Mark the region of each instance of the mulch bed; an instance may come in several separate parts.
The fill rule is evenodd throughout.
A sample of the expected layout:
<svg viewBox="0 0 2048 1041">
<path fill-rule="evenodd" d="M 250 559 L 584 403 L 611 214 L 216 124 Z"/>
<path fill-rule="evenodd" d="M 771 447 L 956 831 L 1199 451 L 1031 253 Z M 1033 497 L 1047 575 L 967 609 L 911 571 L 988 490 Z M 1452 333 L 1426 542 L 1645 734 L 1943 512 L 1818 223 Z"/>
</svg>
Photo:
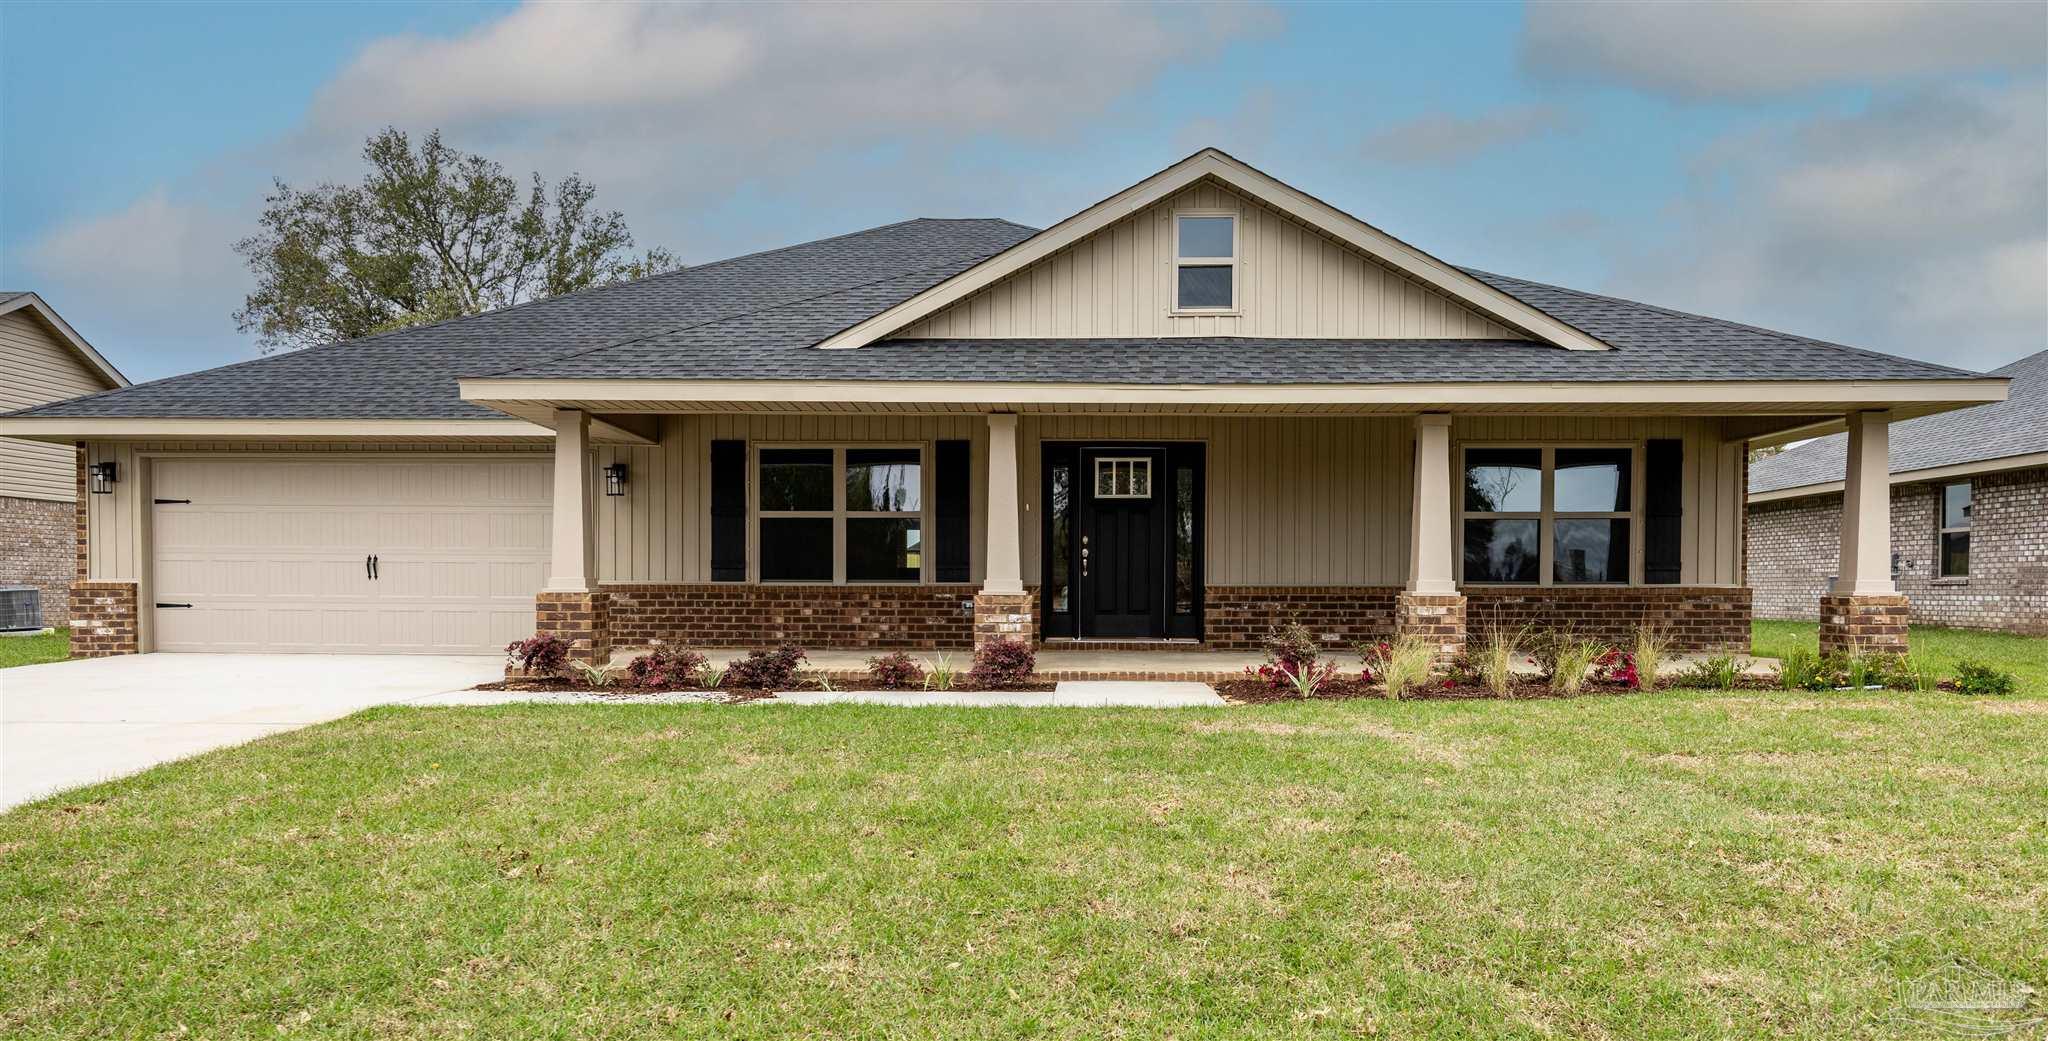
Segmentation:
<svg viewBox="0 0 2048 1041">
<path fill-rule="evenodd" d="M 1620 684 L 1589 680 L 1577 695 L 1562 694 L 1539 679 L 1520 680 L 1504 695 L 1497 695 L 1484 685 L 1451 683 L 1440 678 L 1403 694 L 1403 700 L 1528 700 L 1612 696 L 1635 692 Z M 1261 680 L 1242 678 L 1215 683 L 1213 687 L 1225 700 L 1235 704 L 1260 704 L 1303 700 L 1290 689 L 1277 690 Z M 1356 678 L 1341 678 L 1325 683 L 1311 700 L 1322 700 L 1386 699 L 1384 687 L 1365 683 Z M 1769 677 L 1742 677 L 1734 689 L 1776 691 L 1777 683 Z M 1663 683 L 1660 688 L 1669 689 L 1673 684 Z"/>
<path fill-rule="evenodd" d="M 600 697 L 627 700 L 643 695 L 679 692 L 722 694 L 729 703 L 763 699 L 783 691 L 822 691 L 829 688 L 814 678 L 800 678 L 787 685 L 764 689 L 722 687 L 711 690 L 695 685 L 674 685 L 654 687 L 629 687 L 621 685 L 594 691 L 588 683 L 560 677 L 516 678 L 479 684 L 473 689 L 491 691 L 565 693 L 589 693 Z M 1050 682 L 985 688 L 964 678 L 955 682 L 949 692 L 1050 692 L 1056 686 Z M 891 690 L 907 693 L 941 693 L 920 688 L 889 688 L 871 680 L 842 680 L 834 679 L 829 689 L 836 691 L 880 691 Z"/>
</svg>

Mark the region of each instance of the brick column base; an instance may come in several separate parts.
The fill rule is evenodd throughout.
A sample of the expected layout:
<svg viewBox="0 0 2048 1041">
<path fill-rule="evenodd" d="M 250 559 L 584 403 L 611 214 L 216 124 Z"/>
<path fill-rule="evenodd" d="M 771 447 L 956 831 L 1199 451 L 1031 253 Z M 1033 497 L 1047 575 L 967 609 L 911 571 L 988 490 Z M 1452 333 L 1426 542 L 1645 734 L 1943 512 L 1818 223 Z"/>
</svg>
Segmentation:
<svg viewBox="0 0 2048 1041">
<path fill-rule="evenodd" d="M 978 649 L 984 644 L 998 638 L 1016 639 L 1035 646 L 1037 639 L 1035 612 L 1035 598 L 1031 593 L 1015 594 L 995 594 L 982 592 L 974 596 L 974 645 Z"/>
<path fill-rule="evenodd" d="M 1839 654 L 1858 656 L 1875 653 L 1904 654 L 1908 651 L 1909 603 L 1905 595 L 1852 595 L 1824 594 L 1819 601 L 1819 648 L 1822 655 Z"/>
<path fill-rule="evenodd" d="M 601 665 L 609 661 L 612 650 L 609 594 L 601 592 L 583 592 L 567 593 L 541 592 L 536 599 L 536 629 L 538 633 L 558 635 L 569 643 L 571 660 Z"/>
<path fill-rule="evenodd" d="M 1417 635 L 1438 646 L 1438 662 L 1448 662 L 1464 652 L 1467 638 L 1466 611 L 1466 598 L 1460 594 L 1439 595 L 1402 592 L 1397 597 L 1394 633 L 1398 636 Z"/>
<path fill-rule="evenodd" d="M 92 658 L 139 653 L 138 604 L 138 585 L 132 582 L 80 581 L 70 585 L 70 608 L 71 616 L 70 655 L 75 658 Z"/>
</svg>

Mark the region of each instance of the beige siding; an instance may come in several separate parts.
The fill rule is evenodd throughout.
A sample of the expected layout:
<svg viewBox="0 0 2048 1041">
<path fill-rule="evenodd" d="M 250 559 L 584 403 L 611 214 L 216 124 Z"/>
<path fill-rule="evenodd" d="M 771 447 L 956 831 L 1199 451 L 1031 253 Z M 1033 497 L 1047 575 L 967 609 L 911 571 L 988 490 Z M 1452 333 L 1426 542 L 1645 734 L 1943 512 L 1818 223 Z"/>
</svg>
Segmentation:
<svg viewBox="0 0 2048 1041">
<path fill-rule="evenodd" d="M 1189 187 L 896 334 L 908 338 L 1136 337 L 1229 336 L 1324 338 L 1527 338 L 1437 291 L 1408 278 L 1307 225 L 1212 181 Z M 1228 211 L 1240 216 L 1237 315 L 1176 315 L 1172 312 L 1174 277 L 1174 213 L 1187 210 Z"/>
<path fill-rule="evenodd" d="M 0 413 L 106 390 L 109 385 L 69 348 L 24 309 L 0 316 Z M 75 451 L 70 447 L 0 437 L 0 496 L 66 501 L 75 499 Z"/>
<path fill-rule="evenodd" d="M 1411 421 L 1405 418 L 1292 418 L 1025 416 L 1020 426 L 1025 579 L 1034 583 L 1039 573 L 1040 444 L 1048 440 L 1200 441 L 1207 445 L 1208 582 L 1218 585 L 1396 585 L 1405 581 L 1411 484 Z M 659 447 L 598 449 L 598 463 L 627 462 L 632 491 L 621 498 L 599 498 L 596 518 L 600 580 L 608 582 L 702 582 L 709 576 L 709 442 L 717 438 L 793 442 L 927 442 L 943 438 L 971 438 L 978 482 L 984 470 L 985 422 L 981 417 L 687 416 L 665 418 Z M 1690 584 L 1735 584 L 1740 580 L 1740 445 L 1720 442 L 1715 420 L 1606 418 L 1461 417 L 1453 433 L 1461 441 L 1630 442 L 1671 436 L 1686 441 L 1685 552 L 1681 581 Z M 973 575 L 982 575 L 985 489 L 977 488 L 973 510 Z"/>
</svg>

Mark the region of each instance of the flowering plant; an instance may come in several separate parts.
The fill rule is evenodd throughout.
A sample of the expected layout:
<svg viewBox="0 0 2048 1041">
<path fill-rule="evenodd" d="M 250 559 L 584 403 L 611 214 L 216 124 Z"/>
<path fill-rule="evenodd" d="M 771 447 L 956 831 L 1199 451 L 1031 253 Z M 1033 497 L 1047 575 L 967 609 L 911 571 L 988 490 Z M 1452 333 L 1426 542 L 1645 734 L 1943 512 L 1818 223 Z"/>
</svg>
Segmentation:
<svg viewBox="0 0 2048 1041">
<path fill-rule="evenodd" d="M 1635 657 L 1632 653 L 1616 648 L 1609 648 L 1594 661 L 1595 677 L 1604 682 L 1616 683 L 1629 690 L 1641 689 L 1641 678 L 1637 668 Z"/>
</svg>

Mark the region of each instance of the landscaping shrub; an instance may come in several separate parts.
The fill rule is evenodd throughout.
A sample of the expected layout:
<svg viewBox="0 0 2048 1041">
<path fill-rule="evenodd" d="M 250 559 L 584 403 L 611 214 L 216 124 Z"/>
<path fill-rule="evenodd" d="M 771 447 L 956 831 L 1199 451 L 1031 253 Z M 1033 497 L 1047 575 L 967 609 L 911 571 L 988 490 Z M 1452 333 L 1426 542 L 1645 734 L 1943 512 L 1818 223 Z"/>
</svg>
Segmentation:
<svg viewBox="0 0 2048 1041">
<path fill-rule="evenodd" d="M 1717 690 L 1734 690 L 1748 663 L 1727 655 L 1719 655 L 1702 660 L 1678 676 L 1677 681 L 1680 686 Z"/>
<path fill-rule="evenodd" d="M 948 691 L 952 689 L 957 681 L 959 670 L 949 655 L 939 654 L 927 660 L 928 671 L 924 679 L 924 685 L 927 690 Z"/>
<path fill-rule="evenodd" d="M 976 650 L 970 676 L 978 686 L 991 689 L 1021 685 L 1028 681 L 1035 667 L 1035 652 L 1026 641 L 1002 636 L 984 643 Z"/>
<path fill-rule="evenodd" d="M 1321 654 L 1321 644 L 1309 627 L 1297 621 L 1272 628 L 1263 643 L 1269 662 L 1291 671 L 1299 671 L 1301 667 L 1313 665 Z"/>
<path fill-rule="evenodd" d="M 1417 635 L 1404 635 L 1390 641 L 1382 641 L 1367 648 L 1361 648 L 1368 672 L 1377 672 L 1385 685 L 1387 698 L 1398 701 L 1402 695 L 1427 683 L 1434 668 L 1437 646 Z"/>
<path fill-rule="evenodd" d="M 1973 660 L 1964 660 L 1957 665 L 1956 689 L 1959 694 L 1974 696 L 2002 696 L 2014 694 L 2017 685 L 2016 678 L 2011 674 Z"/>
<path fill-rule="evenodd" d="M 794 644 L 784 644 L 772 651 L 754 650 L 749 652 L 746 658 L 732 661 L 728 666 L 725 678 L 727 685 L 738 688 L 770 690 L 787 689 L 792 685 L 800 664 L 806 660 L 806 654 Z"/>
<path fill-rule="evenodd" d="M 1652 624 L 1635 627 L 1629 655 L 1637 677 L 1634 689 L 1655 690 L 1670 656 L 1671 640 L 1662 630 Z"/>
<path fill-rule="evenodd" d="M 906 653 L 898 651 L 868 659 L 867 665 L 872 678 L 885 689 L 902 689 L 925 684 L 925 670 L 916 660 Z"/>
<path fill-rule="evenodd" d="M 697 682 L 709 661 L 703 654 L 685 649 L 667 648 L 656 648 L 631 660 L 626 667 L 627 680 L 632 686 L 644 689 L 663 689 L 690 685 Z"/>
<path fill-rule="evenodd" d="M 1553 690 L 1568 695 L 1576 695 L 1582 691 L 1595 662 L 1602 658 L 1605 648 L 1589 639 L 1567 638 L 1558 642 L 1551 653 L 1549 681 Z"/>
<path fill-rule="evenodd" d="M 608 666 L 602 666 L 578 661 L 571 664 L 577 679 L 592 690 L 603 690 L 614 686 L 618 680 L 618 673 Z"/>
<path fill-rule="evenodd" d="M 569 658 L 569 643 L 557 634 L 538 634 L 531 637 L 509 643 L 506 648 L 509 663 L 515 664 L 532 677 L 564 675 Z"/>
<path fill-rule="evenodd" d="M 1338 670 L 1334 662 L 1319 662 L 1321 645 L 1311 629 L 1300 623 L 1294 622 L 1272 628 L 1264 642 L 1267 660 L 1262 666 L 1245 668 L 1247 676 L 1265 684 L 1275 692 L 1305 698 L 1312 697 L 1328 682 L 1335 677 Z"/>
<path fill-rule="evenodd" d="M 1473 657 L 1474 670 L 1478 678 L 1494 696 L 1505 697 L 1511 692 L 1513 684 L 1513 669 L 1523 656 L 1522 646 L 1529 636 L 1526 626 L 1511 630 L 1495 626 L 1479 644 L 1477 653 Z"/>
<path fill-rule="evenodd" d="M 1619 685 L 1628 690 L 1643 690 L 1645 686 L 1634 652 L 1618 648 L 1606 648 L 1593 663 L 1593 675 L 1598 680 Z"/>
<path fill-rule="evenodd" d="M 1825 661 L 1815 653 L 1801 648 L 1788 653 L 1782 660 L 1778 670 L 1779 688 L 1788 691 L 1821 691 L 1829 689 L 1833 684 L 1833 676 Z"/>
</svg>

